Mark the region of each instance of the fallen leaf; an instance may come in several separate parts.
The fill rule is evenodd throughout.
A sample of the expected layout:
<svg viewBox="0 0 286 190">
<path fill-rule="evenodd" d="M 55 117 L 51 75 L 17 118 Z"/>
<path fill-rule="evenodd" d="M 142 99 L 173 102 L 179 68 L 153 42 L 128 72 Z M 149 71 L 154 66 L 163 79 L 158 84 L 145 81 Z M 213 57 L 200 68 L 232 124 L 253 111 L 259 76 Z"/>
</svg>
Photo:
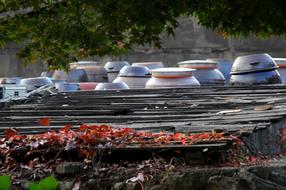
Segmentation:
<svg viewBox="0 0 286 190">
<path fill-rule="evenodd" d="M 236 110 L 226 110 L 218 112 L 217 113 L 217 114 L 221 114 L 234 113 L 240 112 L 243 110 L 239 109 L 234 109 Z"/>
<path fill-rule="evenodd" d="M 273 106 L 272 104 L 267 104 L 263 105 L 255 106 L 254 110 L 257 111 L 261 111 L 270 110 L 274 107 Z"/>
<path fill-rule="evenodd" d="M 41 118 L 42 119 L 39 119 L 38 123 L 40 124 L 38 125 L 46 126 L 50 126 L 50 119 L 48 118 Z"/>
<path fill-rule="evenodd" d="M 5 130 L 4 133 L 6 139 L 9 139 L 19 134 L 18 133 L 15 129 L 10 128 L 10 129 Z"/>
</svg>

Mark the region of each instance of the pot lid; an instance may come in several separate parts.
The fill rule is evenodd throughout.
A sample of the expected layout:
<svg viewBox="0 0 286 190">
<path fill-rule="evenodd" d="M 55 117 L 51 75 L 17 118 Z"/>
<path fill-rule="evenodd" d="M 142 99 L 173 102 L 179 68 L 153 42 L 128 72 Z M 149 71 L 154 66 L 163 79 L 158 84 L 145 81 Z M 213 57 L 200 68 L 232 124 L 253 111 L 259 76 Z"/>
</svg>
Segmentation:
<svg viewBox="0 0 286 190">
<path fill-rule="evenodd" d="M 129 63 L 126 61 L 110 61 L 106 63 L 104 67 L 107 71 L 108 72 L 119 72 L 121 69 L 122 68 L 125 66 L 129 66 Z"/>
<path fill-rule="evenodd" d="M 151 70 L 152 77 L 159 78 L 180 78 L 191 77 L 195 69 L 184 68 L 180 68 L 172 67 L 174 68 L 169 67 L 171 68 L 162 68 Z"/>
<path fill-rule="evenodd" d="M 77 61 L 79 62 L 75 62 L 69 63 L 70 67 L 71 68 L 75 68 L 79 66 L 99 66 L 100 64 L 100 62 L 94 61 Z"/>
<path fill-rule="evenodd" d="M 162 62 L 136 62 L 132 63 L 132 66 L 137 66 L 146 67 L 151 70 L 152 69 L 163 68 L 164 66 Z"/>
<path fill-rule="evenodd" d="M 125 66 L 120 70 L 119 75 L 119 76 L 124 77 L 150 77 L 150 72 L 148 68 L 147 67 L 131 66 Z"/>
<path fill-rule="evenodd" d="M 253 72 L 260 71 L 270 70 L 278 68 L 271 56 L 265 53 L 266 54 L 255 54 L 244 56 L 240 56 L 236 58 L 235 62 L 234 62 L 231 70 L 231 74 L 237 74 Z"/>
<path fill-rule="evenodd" d="M 217 68 L 217 62 L 204 60 L 190 60 L 181 62 L 178 63 L 180 67 L 196 69 L 213 69 Z"/>
</svg>

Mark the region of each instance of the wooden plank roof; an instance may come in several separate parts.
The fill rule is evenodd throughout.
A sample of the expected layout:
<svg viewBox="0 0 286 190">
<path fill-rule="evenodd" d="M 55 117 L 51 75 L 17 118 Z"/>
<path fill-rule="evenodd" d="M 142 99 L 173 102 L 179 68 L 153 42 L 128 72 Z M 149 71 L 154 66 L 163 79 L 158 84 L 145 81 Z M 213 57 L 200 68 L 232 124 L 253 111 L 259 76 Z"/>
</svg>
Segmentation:
<svg viewBox="0 0 286 190">
<path fill-rule="evenodd" d="M 286 86 L 282 85 L 277 85 L 273 86 L 230 87 L 213 87 L 162 89 L 139 89 L 116 91 L 82 91 L 56 94 L 47 96 L 40 101 L 33 101 L 23 104 L 12 104 L 2 107 L 0 111 L 0 134 L 4 130 L 10 127 L 18 128 L 21 132 L 34 132 L 47 130 L 50 128 L 39 126 L 38 121 L 41 118 L 46 117 L 50 118 L 51 124 L 51 128 L 58 128 L 67 124 L 79 125 L 85 123 L 106 124 L 116 127 L 131 127 L 140 130 L 170 130 L 194 132 L 208 132 L 214 130 L 224 130 L 235 133 L 248 132 L 268 127 L 273 122 L 278 121 L 286 116 Z"/>
</svg>

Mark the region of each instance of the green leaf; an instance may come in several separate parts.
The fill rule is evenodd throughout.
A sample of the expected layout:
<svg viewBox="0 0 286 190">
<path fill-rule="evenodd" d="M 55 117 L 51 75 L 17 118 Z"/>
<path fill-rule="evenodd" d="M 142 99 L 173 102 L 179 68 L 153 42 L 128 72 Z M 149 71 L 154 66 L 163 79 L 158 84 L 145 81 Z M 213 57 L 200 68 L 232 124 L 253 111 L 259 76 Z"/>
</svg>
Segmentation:
<svg viewBox="0 0 286 190">
<path fill-rule="evenodd" d="M 31 182 L 29 185 L 29 190 L 40 190 L 38 184 L 34 183 Z"/>
<path fill-rule="evenodd" d="M 56 190 L 59 183 L 53 176 L 50 176 L 46 178 L 39 182 L 38 186 L 39 188 L 39 190 Z"/>
<path fill-rule="evenodd" d="M 0 190 L 8 190 L 10 188 L 11 184 L 11 180 L 9 176 L 5 175 L 1 176 L 0 177 Z"/>
</svg>

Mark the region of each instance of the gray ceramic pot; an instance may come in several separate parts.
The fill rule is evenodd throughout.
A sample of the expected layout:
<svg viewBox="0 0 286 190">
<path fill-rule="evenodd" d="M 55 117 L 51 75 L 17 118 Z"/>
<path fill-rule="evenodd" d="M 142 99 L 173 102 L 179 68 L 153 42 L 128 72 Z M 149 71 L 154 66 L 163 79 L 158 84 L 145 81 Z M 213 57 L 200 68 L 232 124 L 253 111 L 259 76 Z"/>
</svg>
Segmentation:
<svg viewBox="0 0 286 190">
<path fill-rule="evenodd" d="M 234 86 L 243 85 L 257 85 L 276 84 L 280 84 L 281 82 L 280 76 L 277 70 L 278 67 L 272 58 L 267 54 L 253 54 L 255 55 L 242 56 L 238 57 L 235 61 L 233 65 L 231 73 L 232 75 L 230 81 L 230 85 Z"/>
<path fill-rule="evenodd" d="M 21 78 L 19 77 L 4 77 L 0 79 L 0 84 L 16 84 L 14 85 L 20 84 Z"/>
<path fill-rule="evenodd" d="M 131 64 L 133 65 L 131 66 L 137 66 L 146 67 L 151 70 L 154 69 L 163 68 L 164 66 L 162 62 L 136 62 Z"/>
<path fill-rule="evenodd" d="M 114 83 L 123 82 L 127 84 L 129 88 L 145 88 L 145 86 L 146 82 L 150 79 L 151 75 L 149 70 L 147 67 L 129 66 L 124 66 L 120 71 L 118 77 L 113 81 Z"/>
<path fill-rule="evenodd" d="M 77 69 L 83 69 L 86 73 L 88 78 L 88 82 L 107 82 L 108 80 L 107 72 L 105 68 L 101 66 L 78 66 Z"/>
<path fill-rule="evenodd" d="M 212 61 L 200 60 L 191 60 L 187 61 L 181 62 L 178 63 L 180 67 L 185 68 L 187 68 L 196 69 L 193 74 L 194 77 L 199 81 L 202 86 L 215 85 L 224 85 L 225 83 L 225 79 L 223 75 L 217 68 L 217 63 Z"/>
<path fill-rule="evenodd" d="M 100 83 L 96 86 L 95 90 L 116 90 L 129 89 L 128 85 L 126 83 L 122 82 L 118 83 Z"/>
<path fill-rule="evenodd" d="M 111 82 L 117 77 L 118 77 L 119 71 L 125 66 L 129 66 L 129 63 L 126 61 L 110 61 L 105 64 L 105 69 L 107 70 L 108 76 L 108 81 Z"/>
<path fill-rule="evenodd" d="M 280 75 L 281 80 L 283 84 L 286 84 L 286 58 L 273 58 L 273 59 L 278 66 L 279 68 L 278 67 L 278 72 Z"/>
<path fill-rule="evenodd" d="M 71 69 L 76 69 L 77 67 L 84 66 L 100 66 L 100 62 L 94 61 L 80 61 L 76 62 L 73 62 L 69 64 Z"/>
<path fill-rule="evenodd" d="M 245 86 L 254 85 L 258 85 L 277 84 L 281 84 L 281 80 L 278 72 L 276 71 L 278 70 L 267 70 L 269 71 L 264 71 L 247 73 L 232 75 L 230 81 L 230 85 L 233 86 L 240 86 L 244 85 Z"/>
<path fill-rule="evenodd" d="M 26 86 L 28 92 L 29 91 L 36 90 L 38 88 L 42 86 L 52 86 L 53 84 L 53 83 L 49 78 L 45 77 L 35 77 L 33 78 L 25 78 L 20 81 L 20 84 Z"/>
<path fill-rule="evenodd" d="M 59 92 L 68 92 L 75 91 L 79 90 L 79 85 L 76 83 L 57 83 L 55 84 L 56 90 L 57 88 Z"/>
<path fill-rule="evenodd" d="M 207 61 L 212 61 L 217 63 L 217 69 L 223 74 L 225 78 L 226 84 L 229 84 L 229 79 L 230 81 L 231 74 L 230 74 L 233 63 L 233 61 L 227 59 L 215 58 L 209 58 L 211 59 L 207 59 Z"/>
<path fill-rule="evenodd" d="M 246 73 L 262 71 L 277 69 L 278 68 L 272 57 L 267 54 L 252 54 L 254 55 L 241 56 L 237 57 L 233 64 L 231 71 L 231 75 L 236 74 Z"/>
</svg>

